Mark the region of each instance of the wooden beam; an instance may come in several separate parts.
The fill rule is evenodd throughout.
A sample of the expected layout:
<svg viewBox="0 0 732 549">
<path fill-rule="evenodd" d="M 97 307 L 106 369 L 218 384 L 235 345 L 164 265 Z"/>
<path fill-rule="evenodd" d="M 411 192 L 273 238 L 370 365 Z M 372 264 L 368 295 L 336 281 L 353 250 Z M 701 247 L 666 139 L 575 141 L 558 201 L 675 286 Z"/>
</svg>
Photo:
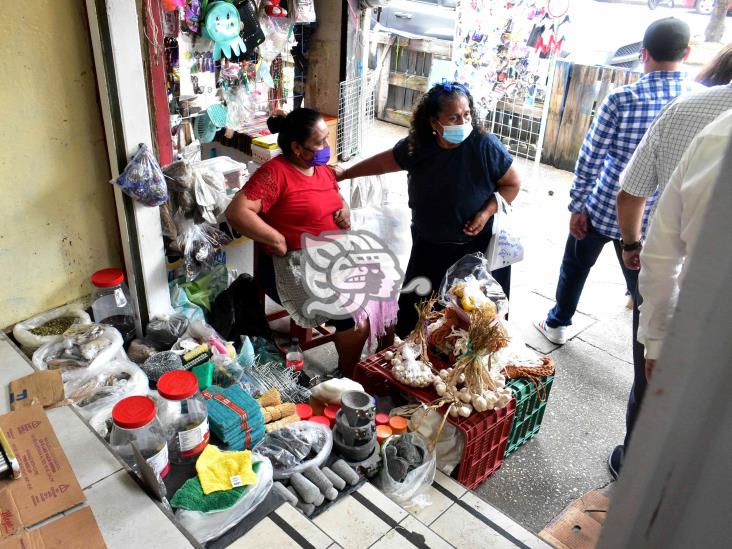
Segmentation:
<svg viewBox="0 0 732 549">
<path fill-rule="evenodd" d="M 395 44 L 396 47 L 407 48 L 413 51 L 428 53 L 441 57 L 450 59 L 452 56 L 452 41 L 429 39 L 419 39 L 407 38 L 382 32 L 374 36 L 374 40 L 378 43 L 389 43 L 394 35 L 396 39 Z"/>
<path fill-rule="evenodd" d="M 391 123 L 406 127 L 410 126 L 412 117 L 412 113 L 407 111 L 401 111 L 389 108 L 386 108 L 384 120 Z"/>
<path fill-rule="evenodd" d="M 400 73 L 394 72 L 389 74 L 389 85 L 397 86 L 411 90 L 414 90 L 423 93 L 428 90 L 428 78 L 424 76 L 420 76 L 412 74 Z"/>
</svg>

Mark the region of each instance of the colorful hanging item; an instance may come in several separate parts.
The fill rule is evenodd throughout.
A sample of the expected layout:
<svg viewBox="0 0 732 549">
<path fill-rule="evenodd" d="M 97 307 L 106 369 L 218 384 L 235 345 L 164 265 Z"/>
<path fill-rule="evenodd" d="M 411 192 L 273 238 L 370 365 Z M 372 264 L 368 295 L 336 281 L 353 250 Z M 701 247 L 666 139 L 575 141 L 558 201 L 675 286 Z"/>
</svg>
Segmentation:
<svg viewBox="0 0 732 549">
<path fill-rule="evenodd" d="M 223 1 L 216 1 L 209 4 L 205 1 L 203 5 L 204 16 L 203 37 L 212 40 L 214 44 L 213 58 L 216 62 L 221 59 L 222 53 L 228 59 L 235 55 L 239 56 L 247 51 L 246 46 L 239 34 L 241 22 L 238 10 L 230 3 Z"/>
</svg>

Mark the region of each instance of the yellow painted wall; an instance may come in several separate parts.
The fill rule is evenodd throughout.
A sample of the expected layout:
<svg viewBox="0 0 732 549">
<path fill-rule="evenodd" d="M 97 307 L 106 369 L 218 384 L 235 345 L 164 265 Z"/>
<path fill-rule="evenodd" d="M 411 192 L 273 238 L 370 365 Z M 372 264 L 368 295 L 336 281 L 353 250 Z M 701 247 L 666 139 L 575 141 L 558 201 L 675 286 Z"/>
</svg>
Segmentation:
<svg viewBox="0 0 732 549">
<path fill-rule="evenodd" d="M 96 80 L 86 14 L 83 0 L 25 0 L 2 2 L 4 26 L 0 36 L 0 102 L 3 111 L 0 120 L 0 329 L 37 313 L 88 295 L 92 289 L 88 276 L 99 268 L 121 265 L 120 245 L 101 114 L 97 99 Z"/>
</svg>

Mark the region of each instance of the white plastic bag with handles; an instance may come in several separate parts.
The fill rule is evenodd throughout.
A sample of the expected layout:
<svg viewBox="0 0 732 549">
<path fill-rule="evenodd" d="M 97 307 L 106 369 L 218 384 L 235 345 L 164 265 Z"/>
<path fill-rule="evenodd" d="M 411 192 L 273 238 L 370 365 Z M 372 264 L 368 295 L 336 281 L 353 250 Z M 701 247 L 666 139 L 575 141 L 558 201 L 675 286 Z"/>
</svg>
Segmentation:
<svg viewBox="0 0 732 549">
<path fill-rule="evenodd" d="M 498 210 L 494 216 L 493 227 L 493 236 L 488 247 L 486 254 L 490 271 L 494 271 L 521 261 L 524 256 L 524 249 L 514 223 L 515 217 L 511 215 L 512 211 L 511 205 L 502 197 L 500 193 L 496 192 L 495 196 L 498 203 Z"/>
</svg>

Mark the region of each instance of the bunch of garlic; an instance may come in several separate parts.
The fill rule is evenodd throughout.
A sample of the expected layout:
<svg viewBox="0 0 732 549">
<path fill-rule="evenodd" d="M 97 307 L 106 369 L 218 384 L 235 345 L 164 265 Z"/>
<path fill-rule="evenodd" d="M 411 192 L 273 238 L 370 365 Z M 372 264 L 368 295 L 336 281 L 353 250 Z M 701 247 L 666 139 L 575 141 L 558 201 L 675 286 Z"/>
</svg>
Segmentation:
<svg viewBox="0 0 732 549">
<path fill-rule="evenodd" d="M 506 407 L 512 397 L 512 392 L 505 384 L 505 378 L 501 375 L 494 376 L 495 390 L 486 389 L 479 393 L 471 391 L 467 386 L 459 386 L 465 383 L 465 376 L 461 373 L 452 384 L 447 381 L 453 377 L 453 368 L 440 370 L 438 376 L 434 376 L 433 383 L 435 390 L 440 397 L 446 397 L 454 402 L 449 412 L 452 417 L 469 417 L 473 411 L 480 412 Z"/>
<path fill-rule="evenodd" d="M 385 358 L 390 361 L 392 368 L 392 373 L 397 381 L 406 385 L 417 387 L 426 387 L 433 383 L 434 377 L 430 366 L 421 360 L 417 360 L 417 350 L 413 344 L 407 342 L 398 348 L 396 352 L 386 351 Z"/>
</svg>

